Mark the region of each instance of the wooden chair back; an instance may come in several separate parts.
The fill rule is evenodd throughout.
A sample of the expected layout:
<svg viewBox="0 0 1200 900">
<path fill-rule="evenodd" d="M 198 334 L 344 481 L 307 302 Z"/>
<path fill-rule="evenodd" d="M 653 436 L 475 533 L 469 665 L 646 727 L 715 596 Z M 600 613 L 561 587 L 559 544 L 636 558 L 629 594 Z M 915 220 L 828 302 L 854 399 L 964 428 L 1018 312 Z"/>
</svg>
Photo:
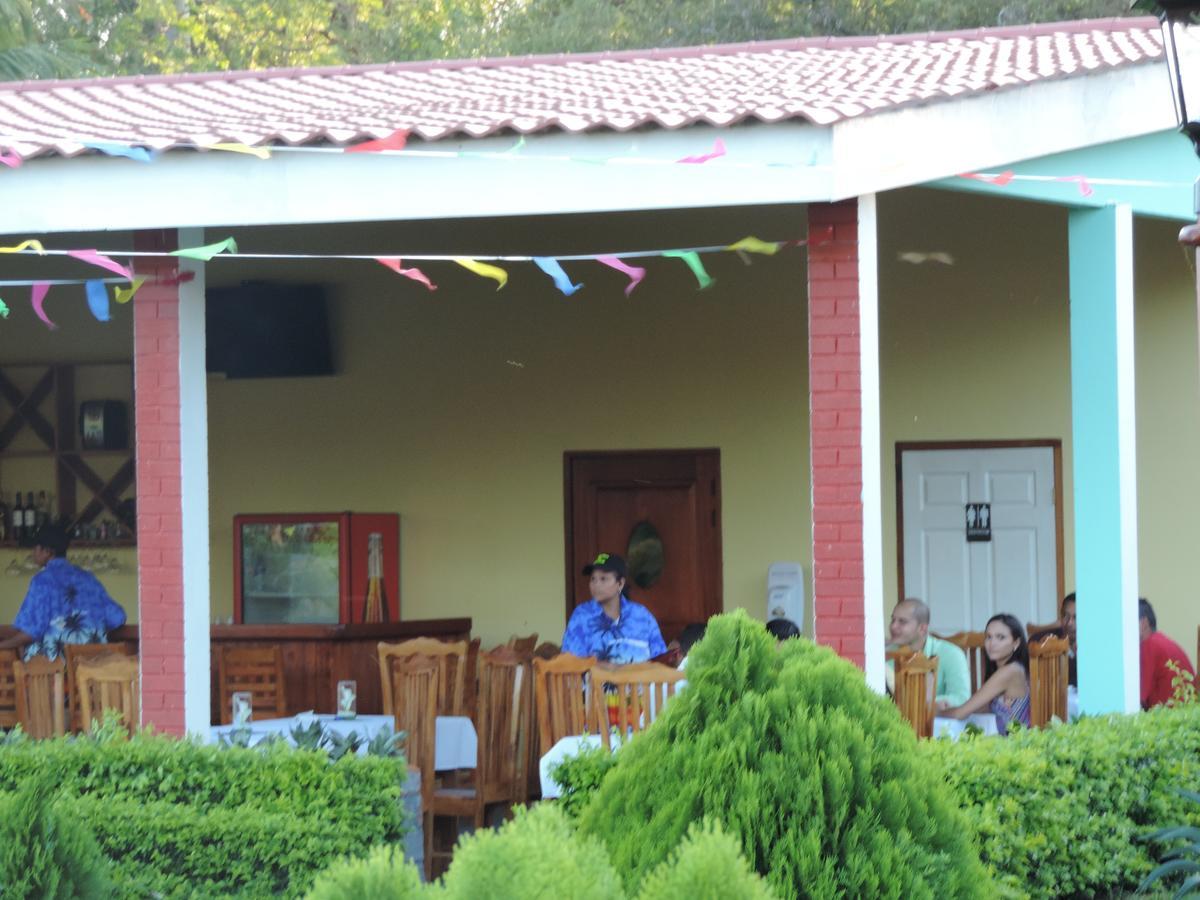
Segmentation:
<svg viewBox="0 0 1200 900">
<path fill-rule="evenodd" d="M 406 732 L 405 755 L 408 765 L 420 771 L 423 809 L 428 809 L 434 788 L 435 752 L 437 701 L 442 668 L 440 658 L 419 654 L 408 654 L 390 660 L 391 692 L 395 702 L 392 712 L 396 731 Z"/>
<path fill-rule="evenodd" d="M 943 639 L 963 649 L 968 659 L 970 675 L 970 690 L 972 695 L 981 688 L 984 680 L 984 665 L 985 661 L 984 648 L 984 633 L 975 631 L 958 632 Z"/>
<path fill-rule="evenodd" d="M 26 734 L 38 739 L 62 736 L 66 730 L 65 687 L 66 661 L 61 657 L 51 661 L 43 656 L 37 656 L 27 662 L 18 659 L 13 663 L 16 692 L 16 704 L 18 720 Z"/>
<path fill-rule="evenodd" d="M 1045 624 L 1028 624 L 1026 631 L 1028 640 L 1032 641 L 1040 635 L 1056 630 L 1060 628 L 1060 623 L 1056 621 Z"/>
<path fill-rule="evenodd" d="M 1055 717 L 1064 722 L 1068 721 L 1067 698 L 1069 663 L 1067 637 L 1046 639 L 1029 643 L 1030 667 L 1029 671 L 1030 707 L 1030 722 L 1032 727 L 1043 728 Z"/>
<path fill-rule="evenodd" d="M 479 697 L 479 657 L 481 649 L 481 638 L 474 638 L 468 643 L 464 666 L 464 694 L 462 715 L 466 715 L 474 722 L 478 721 L 477 716 Z"/>
<path fill-rule="evenodd" d="M 445 642 L 432 638 L 416 638 L 396 643 L 379 642 L 378 647 L 378 657 L 381 675 L 381 688 L 384 714 L 394 713 L 392 688 L 391 667 L 396 659 L 417 655 L 430 656 L 438 662 L 439 668 L 437 703 L 437 715 L 455 716 L 467 714 L 465 704 L 466 660 L 468 649 L 468 641 Z"/>
<path fill-rule="evenodd" d="M 253 646 L 222 645 L 218 657 L 219 709 L 222 724 L 232 724 L 232 695 L 237 692 L 250 692 L 252 696 L 252 719 L 257 720 L 286 717 L 288 713 L 283 668 L 282 651 L 278 645 Z"/>
<path fill-rule="evenodd" d="M 14 649 L 0 650 L 0 728 L 9 729 L 18 723 L 16 700 L 17 695 L 15 674 L 13 664 L 19 657 L 18 651 Z"/>
<path fill-rule="evenodd" d="M 533 676 L 531 658 L 510 648 L 499 648 L 480 654 L 480 698 L 478 738 L 478 777 L 477 788 L 482 806 L 499 802 L 515 804 L 526 800 L 529 758 L 528 749 L 533 692 Z"/>
<path fill-rule="evenodd" d="M 611 731 L 615 727 L 622 740 L 632 733 L 641 732 L 650 725 L 662 711 L 667 701 L 674 695 L 677 683 L 686 679 L 686 673 L 656 662 L 648 662 L 612 668 L 593 666 L 590 676 L 592 687 L 591 695 L 592 715 L 599 723 L 605 746 L 610 747 Z"/>
<path fill-rule="evenodd" d="M 105 710 L 114 709 L 121 717 L 125 726 L 132 733 L 140 726 L 139 657 L 113 653 L 79 660 L 76 665 L 77 691 L 80 702 L 81 728 L 89 732 L 93 723 L 101 721 Z"/>
<path fill-rule="evenodd" d="M 77 670 L 80 661 L 110 655 L 137 656 L 137 643 L 119 641 L 111 643 L 68 644 L 65 648 L 65 656 L 67 667 L 66 687 L 70 711 L 69 727 L 71 731 L 76 732 L 83 730 L 81 711 L 81 701 L 78 689 Z"/>
<path fill-rule="evenodd" d="M 902 716 L 910 722 L 918 738 L 928 738 L 932 736 L 936 705 L 935 700 L 938 659 L 919 653 L 895 659 L 895 700 Z"/>
<path fill-rule="evenodd" d="M 510 636 L 505 646 L 523 655 L 532 655 L 537 647 L 538 633 L 533 633 L 525 637 L 520 637 L 516 635 Z"/>
<path fill-rule="evenodd" d="M 535 658 L 533 662 L 540 753 L 547 753 L 561 738 L 598 732 L 598 723 L 585 700 L 586 681 L 588 674 L 597 661 L 595 657 L 580 658 L 568 653 L 562 653 L 550 660 Z"/>
</svg>

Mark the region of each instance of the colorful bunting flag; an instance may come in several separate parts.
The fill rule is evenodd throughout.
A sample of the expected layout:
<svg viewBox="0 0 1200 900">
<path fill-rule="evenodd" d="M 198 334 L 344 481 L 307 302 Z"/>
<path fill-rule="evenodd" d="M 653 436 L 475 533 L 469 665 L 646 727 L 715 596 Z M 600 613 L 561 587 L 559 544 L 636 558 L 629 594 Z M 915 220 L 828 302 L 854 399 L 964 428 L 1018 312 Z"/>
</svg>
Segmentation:
<svg viewBox="0 0 1200 900">
<path fill-rule="evenodd" d="M 0 253 L 21 253 L 30 248 L 40 255 L 45 255 L 46 251 L 41 242 L 35 239 L 26 240 L 17 245 L 9 247 L 0 247 Z"/>
<path fill-rule="evenodd" d="M 714 143 L 713 150 L 706 154 L 693 156 L 688 156 L 677 160 L 677 163 L 684 164 L 702 164 L 712 160 L 726 155 L 726 149 L 722 140 L 718 137 Z"/>
<path fill-rule="evenodd" d="M 1060 182 L 1073 182 L 1077 184 L 1081 196 L 1088 197 L 1092 195 L 1094 191 L 1088 181 L 1087 177 L 1083 175 L 1074 175 L 1070 176 L 1065 176 L 1057 177 L 1053 180 Z"/>
<path fill-rule="evenodd" d="M 496 280 L 498 283 L 497 292 L 507 284 L 508 274 L 504 269 L 472 259 L 460 258 L 455 258 L 454 261 L 461 266 L 478 275 Z"/>
<path fill-rule="evenodd" d="M 566 296 L 571 296 L 583 287 L 583 283 L 573 284 L 570 279 L 557 260 L 547 257 L 533 257 L 533 262 L 546 274 L 552 279 L 556 287 Z"/>
<path fill-rule="evenodd" d="M 120 157 L 146 163 L 151 162 L 153 157 L 150 151 L 144 148 L 109 142 L 86 142 L 82 145 L 89 149 L 95 150 L 109 156 Z"/>
<path fill-rule="evenodd" d="M 227 152 L 250 155 L 254 156 L 261 160 L 266 160 L 271 157 L 271 153 L 269 149 L 265 147 L 255 147 L 242 143 L 218 142 L 220 143 L 204 144 L 198 145 L 201 149 Z"/>
<path fill-rule="evenodd" d="M 109 257 L 103 255 L 93 249 L 73 250 L 67 251 L 68 256 L 113 272 L 130 280 L 134 278 L 132 271 Z"/>
<path fill-rule="evenodd" d="M 763 241 L 753 236 L 748 236 L 724 248 L 731 251 L 741 251 L 771 255 L 776 254 L 779 250 L 781 245 L 776 242 L 769 242 Z"/>
<path fill-rule="evenodd" d="M 404 149 L 411 130 L 402 128 L 396 130 L 386 138 L 369 141 L 343 148 L 345 153 L 365 153 L 387 151 L 398 151 Z"/>
<path fill-rule="evenodd" d="M 663 257 L 678 258 L 687 264 L 697 279 L 700 291 L 706 289 L 716 282 L 706 272 L 698 254 L 694 251 L 687 251 L 673 250 L 662 253 Z"/>
<path fill-rule="evenodd" d="M 1006 170 L 996 175 L 988 175 L 977 173 L 963 173 L 958 177 L 979 181 L 997 186 L 1006 186 L 1014 179 L 1014 173 L 1010 170 Z"/>
<path fill-rule="evenodd" d="M 640 267 L 632 266 L 624 262 L 616 256 L 606 255 L 596 257 L 596 261 L 623 273 L 630 278 L 629 284 L 625 287 L 624 292 L 627 297 L 631 296 L 634 289 L 639 285 L 646 275 L 646 270 Z"/>
<path fill-rule="evenodd" d="M 142 276 L 135 277 L 130 286 L 126 288 L 118 286 L 114 288 L 115 301 L 119 304 L 125 304 L 132 300 L 138 291 L 146 281 L 146 277 Z"/>
<path fill-rule="evenodd" d="M 409 278 L 426 286 L 428 290 L 433 291 L 437 290 L 437 286 L 418 268 L 403 268 L 401 259 L 397 257 L 375 257 L 376 261 L 400 275 Z"/>
<path fill-rule="evenodd" d="M 0 318 L 6 319 L 10 316 L 10 311 L 8 307 L 1 298 L 0 301 Z"/>
<path fill-rule="evenodd" d="M 42 321 L 52 330 L 57 329 L 57 325 L 49 319 L 43 308 L 44 301 L 50 285 L 45 282 L 38 282 L 32 285 L 31 292 L 31 304 L 34 311 L 38 318 Z"/>
<path fill-rule="evenodd" d="M 13 169 L 18 168 L 23 162 L 22 158 L 17 153 L 6 154 L 0 151 L 0 164 Z"/>
<path fill-rule="evenodd" d="M 237 254 L 237 245 L 234 238 L 231 237 L 217 243 L 193 248 L 186 248 L 173 251 L 169 255 L 184 258 L 208 262 L 214 257 L 224 252 Z"/>
<path fill-rule="evenodd" d="M 85 285 L 85 291 L 89 308 L 95 318 L 102 323 L 110 321 L 110 311 L 109 298 L 106 285 L 101 280 L 88 280 Z"/>
</svg>

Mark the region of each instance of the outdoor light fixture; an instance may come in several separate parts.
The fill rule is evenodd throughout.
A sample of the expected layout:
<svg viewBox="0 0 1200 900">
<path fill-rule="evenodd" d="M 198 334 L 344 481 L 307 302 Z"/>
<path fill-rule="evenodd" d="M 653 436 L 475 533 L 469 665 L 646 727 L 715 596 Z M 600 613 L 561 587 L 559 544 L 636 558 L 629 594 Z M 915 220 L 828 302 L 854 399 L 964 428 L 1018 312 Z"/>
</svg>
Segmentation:
<svg viewBox="0 0 1200 900">
<path fill-rule="evenodd" d="M 1134 0 L 1130 9 L 1152 12 L 1159 18 L 1177 122 L 1180 131 L 1190 139 L 1197 154 L 1200 155 L 1200 96 L 1187 97 L 1185 87 L 1187 83 L 1200 84 L 1198 78 L 1185 79 L 1185 74 L 1197 74 L 1192 71 L 1200 68 L 1200 0 Z M 1200 177 L 1193 186 L 1194 198 L 1193 205 L 1198 217 L 1197 222 L 1180 230 L 1179 241 L 1185 245 L 1200 248 Z"/>
</svg>

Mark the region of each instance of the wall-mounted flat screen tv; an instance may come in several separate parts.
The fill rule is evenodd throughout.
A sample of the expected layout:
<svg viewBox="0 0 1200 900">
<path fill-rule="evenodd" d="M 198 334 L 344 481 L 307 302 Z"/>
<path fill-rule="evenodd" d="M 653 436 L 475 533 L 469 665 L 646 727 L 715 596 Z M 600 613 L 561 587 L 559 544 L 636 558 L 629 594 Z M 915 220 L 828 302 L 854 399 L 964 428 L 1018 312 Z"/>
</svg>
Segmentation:
<svg viewBox="0 0 1200 900">
<path fill-rule="evenodd" d="M 315 376 L 332 375 L 334 371 L 325 289 L 321 286 L 247 282 L 237 287 L 210 288 L 206 293 L 207 372 L 223 374 L 230 379 Z"/>
</svg>

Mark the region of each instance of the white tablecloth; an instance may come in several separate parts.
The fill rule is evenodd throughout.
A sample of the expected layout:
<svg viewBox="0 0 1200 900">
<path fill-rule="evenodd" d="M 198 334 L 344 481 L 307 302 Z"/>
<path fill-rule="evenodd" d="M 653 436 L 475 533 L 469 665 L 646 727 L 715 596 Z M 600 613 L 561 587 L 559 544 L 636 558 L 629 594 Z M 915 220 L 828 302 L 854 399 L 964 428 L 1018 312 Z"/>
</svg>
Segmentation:
<svg viewBox="0 0 1200 900">
<path fill-rule="evenodd" d="M 933 738 L 948 736 L 953 740 L 957 740 L 969 724 L 978 726 L 985 735 L 998 735 L 995 715 L 990 713 L 978 713 L 961 720 L 947 717 L 935 717 L 933 727 Z"/>
<path fill-rule="evenodd" d="M 335 732 L 344 737 L 353 732 L 368 741 L 384 729 L 391 730 L 394 726 L 393 717 L 383 715 L 361 715 L 351 719 L 339 719 L 329 714 L 301 713 L 294 717 L 251 721 L 249 725 L 251 747 L 270 735 L 279 735 L 292 743 L 291 732 L 294 727 L 305 727 L 317 719 L 326 731 Z M 435 769 L 444 770 L 476 767 L 477 751 L 477 734 L 469 717 L 453 716 L 436 718 L 435 747 Z M 235 725 L 221 725 L 210 728 L 210 742 L 215 743 L 235 730 Z M 365 742 L 358 752 L 365 755 Z"/>
</svg>

